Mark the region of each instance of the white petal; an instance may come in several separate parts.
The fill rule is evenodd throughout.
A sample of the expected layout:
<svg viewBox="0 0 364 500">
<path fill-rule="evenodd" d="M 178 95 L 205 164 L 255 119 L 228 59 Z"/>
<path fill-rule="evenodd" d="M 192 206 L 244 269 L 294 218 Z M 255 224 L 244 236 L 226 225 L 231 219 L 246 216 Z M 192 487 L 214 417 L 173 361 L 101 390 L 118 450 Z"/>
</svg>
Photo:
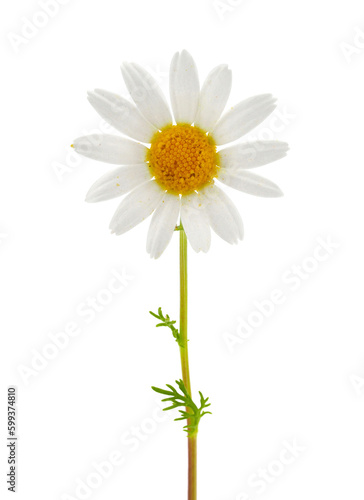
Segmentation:
<svg viewBox="0 0 364 500">
<path fill-rule="evenodd" d="M 206 206 L 206 212 L 208 217 L 209 223 L 216 234 L 229 243 L 233 244 L 238 242 L 238 240 L 243 238 L 243 225 L 241 217 L 235 206 L 228 196 L 220 189 L 215 185 L 205 187 L 203 191 L 206 196 L 207 201 Z"/>
<path fill-rule="evenodd" d="M 231 187 L 243 192 L 253 195 L 263 197 L 279 197 L 283 195 L 281 189 L 273 182 L 265 178 L 246 170 L 235 171 L 231 173 L 226 169 L 221 168 L 217 178 L 218 180 Z"/>
<path fill-rule="evenodd" d="M 150 143 L 152 137 L 157 130 L 154 126 L 147 121 L 140 113 L 135 105 L 124 98 L 105 90 L 97 89 L 93 92 L 88 92 L 88 98 L 89 102 L 104 120 L 117 130 L 127 135 L 132 138 L 146 143 Z"/>
<path fill-rule="evenodd" d="M 127 193 L 136 187 L 144 183 L 152 178 L 148 166 L 145 164 L 135 165 L 123 166 L 105 174 L 92 185 L 86 196 L 86 202 L 97 202 L 112 199 L 118 197 Z"/>
<path fill-rule="evenodd" d="M 269 94 L 264 94 L 249 98 L 239 103 L 221 117 L 213 131 L 212 135 L 217 144 L 220 145 L 234 141 L 250 131 L 258 125 L 273 112 L 276 106 L 274 97 Z"/>
<path fill-rule="evenodd" d="M 180 200 L 179 196 L 170 194 L 167 193 L 155 211 L 152 218 L 148 233 L 147 242 L 147 251 L 151 257 L 156 259 L 159 258 L 168 245 L 173 235 L 180 209 Z"/>
<path fill-rule="evenodd" d="M 201 251 L 206 252 L 209 250 L 211 242 L 211 231 L 204 208 L 205 204 L 204 199 L 204 195 L 201 193 L 193 193 L 193 194 L 182 196 L 181 207 L 181 220 L 188 239 L 193 249 L 197 252 Z"/>
<path fill-rule="evenodd" d="M 256 141 L 254 142 L 238 144 L 219 151 L 220 166 L 228 169 L 229 172 L 244 169 L 249 169 L 259 167 L 268 164 L 285 157 L 289 148 L 287 143 L 276 141 Z"/>
<path fill-rule="evenodd" d="M 136 164 L 143 163 L 146 158 L 147 148 L 139 143 L 115 135 L 105 134 L 91 134 L 93 135 L 84 136 L 79 138 L 74 141 L 73 146 L 78 153 L 89 158 L 108 163 L 121 165 L 124 164 Z"/>
<path fill-rule="evenodd" d="M 155 181 L 150 181 L 136 188 L 123 199 L 116 211 L 112 219 L 109 227 L 113 233 L 120 235 L 128 231 L 151 215 L 162 199 L 165 193 L 164 192 Z"/>
<path fill-rule="evenodd" d="M 172 60 L 170 70 L 170 95 L 175 121 L 178 123 L 187 123 L 192 124 L 195 118 L 198 106 L 200 90 L 198 74 L 196 65 L 191 55 L 185 49 L 180 53 L 176 53 Z"/>
<path fill-rule="evenodd" d="M 142 67 L 135 63 L 124 63 L 121 68 L 125 83 L 129 91 L 131 96 L 139 110 L 146 119 L 156 127 L 160 129 L 172 123 L 172 117 L 167 102 L 163 93 L 155 79 Z"/>
<path fill-rule="evenodd" d="M 203 85 L 201 90 L 199 106 L 195 121 L 195 125 L 207 131 L 212 130 L 223 111 L 226 105 L 231 90 L 232 80 L 232 74 L 227 65 L 219 65 L 210 72 Z"/>
</svg>

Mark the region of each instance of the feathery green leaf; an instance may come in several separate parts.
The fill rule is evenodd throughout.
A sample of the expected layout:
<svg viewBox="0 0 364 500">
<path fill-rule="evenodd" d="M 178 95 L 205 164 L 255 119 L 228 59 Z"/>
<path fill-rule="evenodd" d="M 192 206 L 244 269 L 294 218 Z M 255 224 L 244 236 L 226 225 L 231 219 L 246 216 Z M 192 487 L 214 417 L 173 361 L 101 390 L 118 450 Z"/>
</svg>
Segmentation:
<svg viewBox="0 0 364 500">
<path fill-rule="evenodd" d="M 152 387 L 155 392 L 169 396 L 161 401 L 166 402 L 174 403 L 163 410 L 166 411 L 183 407 L 184 409 L 179 410 L 181 417 L 175 419 L 175 421 L 184 420 L 188 420 L 189 422 L 184 428 L 189 437 L 193 436 L 197 434 L 200 420 L 205 414 L 211 414 L 211 411 L 202 411 L 211 405 L 207 402 L 210 398 L 204 398 L 201 392 L 199 392 L 200 398 L 200 405 L 199 409 L 190 396 L 182 380 L 176 380 L 176 383 L 181 393 L 180 393 L 172 386 L 168 384 L 165 385 L 171 390 L 168 390 Z"/>
<path fill-rule="evenodd" d="M 161 321 L 161 322 L 156 325 L 156 327 L 166 327 L 170 328 L 171 331 L 173 336 L 180 347 L 185 347 L 183 341 L 182 342 L 182 337 L 178 330 L 174 325 L 175 325 L 176 321 L 170 319 L 169 315 L 163 315 L 161 306 L 160 308 L 159 306 L 158 313 L 153 313 L 155 312 L 149 311 L 149 312 L 152 316 Z"/>
</svg>

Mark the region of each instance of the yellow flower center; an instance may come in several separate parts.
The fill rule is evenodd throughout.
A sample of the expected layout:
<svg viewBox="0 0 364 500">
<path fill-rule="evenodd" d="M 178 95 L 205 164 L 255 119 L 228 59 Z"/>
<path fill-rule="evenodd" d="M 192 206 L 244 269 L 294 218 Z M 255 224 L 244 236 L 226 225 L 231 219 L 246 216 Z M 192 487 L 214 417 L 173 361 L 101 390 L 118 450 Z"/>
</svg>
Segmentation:
<svg viewBox="0 0 364 500">
<path fill-rule="evenodd" d="M 185 195 L 201 188 L 205 185 L 213 182 L 213 179 L 217 172 L 218 157 L 215 143 L 211 137 L 197 127 L 186 124 L 179 124 L 169 126 L 154 135 L 151 142 L 151 146 L 147 154 L 147 159 L 152 174 L 155 178 L 162 188 L 174 194 L 180 194 Z"/>
</svg>

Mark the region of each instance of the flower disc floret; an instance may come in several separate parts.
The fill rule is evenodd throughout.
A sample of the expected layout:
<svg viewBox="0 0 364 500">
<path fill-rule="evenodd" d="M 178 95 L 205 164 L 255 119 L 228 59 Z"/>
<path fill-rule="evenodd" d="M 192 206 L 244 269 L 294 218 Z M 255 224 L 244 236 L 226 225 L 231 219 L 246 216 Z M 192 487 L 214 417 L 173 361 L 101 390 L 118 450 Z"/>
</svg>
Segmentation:
<svg viewBox="0 0 364 500">
<path fill-rule="evenodd" d="M 169 126 L 155 134 L 152 139 L 150 148 L 147 154 L 147 160 L 152 174 L 161 187 L 171 193 L 185 195 L 200 189 L 207 184 L 212 183 L 217 173 L 218 156 L 216 150 L 216 145 L 212 138 L 199 128 L 191 125 L 180 124 Z"/>
</svg>

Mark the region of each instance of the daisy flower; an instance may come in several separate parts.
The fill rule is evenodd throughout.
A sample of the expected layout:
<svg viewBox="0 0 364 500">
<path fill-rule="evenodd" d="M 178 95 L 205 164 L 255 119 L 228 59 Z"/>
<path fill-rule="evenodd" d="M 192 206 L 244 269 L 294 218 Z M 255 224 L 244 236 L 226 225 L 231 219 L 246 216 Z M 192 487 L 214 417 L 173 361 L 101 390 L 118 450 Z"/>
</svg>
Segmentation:
<svg viewBox="0 0 364 500">
<path fill-rule="evenodd" d="M 251 169 L 276 161 L 286 155 L 288 148 L 286 143 L 275 141 L 258 141 L 225 146 L 246 134 L 266 119 L 275 109 L 275 100 L 271 94 L 258 95 L 244 100 L 223 113 L 231 90 L 232 76 L 227 65 L 219 65 L 210 72 L 201 88 L 195 62 L 186 50 L 174 55 L 170 69 L 170 97 L 173 114 L 157 82 L 144 68 L 135 63 L 123 63 L 121 71 L 132 101 L 107 91 L 98 89 L 88 94 L 89 101 L 102 118 L 124 136 L 108 134 L 94 134 L 75 139 L 73 146 L 78 153 L 90 158 L 119 166 L 99 179 L 90 189 L 86 197 L 87 202 L 98 202 L 126 195 L 118 207 L 110 223 L 111 232 L 120 236 L 153 214 L 147 237 L 147 250 L 151 257 L 158 258 L 170 242 L 179 217 L 191 246 L 196 252 L 209 250 L 212 230 L 228 243 L 234 244 L 243 238 L 243 224 L 240 214 L 231 200 L 217 184 L 221 183 L 251 195 L 266 197 L 281 197 L 282 191 L 272 182 L 250 171 Z"/>
</svg>

